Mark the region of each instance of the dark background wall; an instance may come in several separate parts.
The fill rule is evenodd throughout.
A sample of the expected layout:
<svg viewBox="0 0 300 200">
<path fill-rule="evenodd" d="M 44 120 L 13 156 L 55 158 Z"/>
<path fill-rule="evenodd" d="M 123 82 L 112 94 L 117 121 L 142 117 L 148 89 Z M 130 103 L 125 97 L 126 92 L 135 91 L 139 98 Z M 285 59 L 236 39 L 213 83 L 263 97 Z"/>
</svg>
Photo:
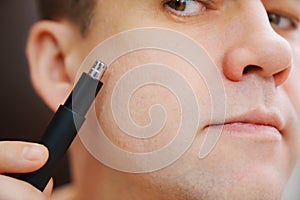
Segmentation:
<svg viewBox="0 0 300 200">
<path fill-rule="evenodd" d="M 38 139 L 42 134 L 53 114 L 36 94 L 30 84 L 28 66 L 25 55 L 25 50 L 26 38 L 30 27 L 37 19 L 37 14 L 34 2 L 34 0 L 28 0 L 24 1 L 16 0 L 1 0 L 0 5 L 0 76 L 0 92 L 1 90 L 0 99 L 0 140 L 15 140 L 38 141 Z M 61 165 L 58 168 L 59 174 L 57 174 L 55 178 L 56 186 L 66 183 L 69 179 L 67 168 L 67 158 L 65 158 Z"/>
</svg>

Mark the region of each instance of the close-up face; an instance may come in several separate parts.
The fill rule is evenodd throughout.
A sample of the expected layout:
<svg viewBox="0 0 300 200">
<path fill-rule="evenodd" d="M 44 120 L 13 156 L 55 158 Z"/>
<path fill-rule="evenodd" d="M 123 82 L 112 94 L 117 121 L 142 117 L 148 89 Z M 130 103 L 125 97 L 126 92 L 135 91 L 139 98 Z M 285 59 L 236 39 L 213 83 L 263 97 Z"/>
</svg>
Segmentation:
<svg viewBox="0 0 300 200">
<path fill-rule="evenodd" d="M 169 66 L 186 80 L 192 89 L 199 105 L 200 119 L 193 144 L 182 156 L 171 165 L 153 172 L 137 174 L 122 174 L 128 183 L 143 194 L 151 194 L 157 198 L 176 199 L 237 199 L 242 196 L 248 199 L 279 199 L 299 154 L 299 138 L 300 128 L 299 124 L 300 100 L 298 81 L 300 76 L 299 41 L 300 2 L 296 0 L 185 0 L 118 0 L 110 1 L 98 0 L 88 33 L 74 44 L 74 49 L 67 61 L 69 77 L 75 79 L 78 69 L 70 66 L 78 66 L 94 47 L 106 39 L 121 32 L 138 28 L 154 27 L 165 28 L 184 34 L 204 48 L 214 64 L 215 77 L 209 77 L 222 85 L 226 101 L 219 103 L 225 105 L 225 109 L 219 109 L 210 94 L 221 89 L 207 84 L 207 77 L 198 73 L 193 66 L 181 57 L 168 52 L 151 49 L 143 49 L 123 55 L 109 66 L 103 78 L 104 86 L 96 100 L 96 114 L 105 134 L 113 144 L 126 151 L 137 153 L 151 152 L 164 147 L 175 137 L 183 116 L 180 103 L 174 94 L 165 87 L 154 83 L 141 87 L 133 93 L 128 104 L 128 113 L 134 123 L 140 126 L 146 126 L 151 123 L 148 112 L 153 105 L 160 104 L 164 109 L 166 121 L 163 127 L 156 136 L 143 139 L 131 137 L 125 134 L 114 119 L 111 101 L 115 87 L 125 74 L 136 67 L 151 63 L 157 63 Z M 211 152 L 205 158 L 199 159 L 199 151 L 209 129 L 209 134 L 216 134 L 222 130 L 222 134 Z M 219 117 L 211 117 L 214 108 L 219 111 Z M 131 45 L 127 40 L 119 45 Z M 192 50 L 191 54 L 201 54 Z M 116 99 L 120 103 L 125 99 Z M 138 196 L 138 191 L 131 194 Z"/>
</svg>

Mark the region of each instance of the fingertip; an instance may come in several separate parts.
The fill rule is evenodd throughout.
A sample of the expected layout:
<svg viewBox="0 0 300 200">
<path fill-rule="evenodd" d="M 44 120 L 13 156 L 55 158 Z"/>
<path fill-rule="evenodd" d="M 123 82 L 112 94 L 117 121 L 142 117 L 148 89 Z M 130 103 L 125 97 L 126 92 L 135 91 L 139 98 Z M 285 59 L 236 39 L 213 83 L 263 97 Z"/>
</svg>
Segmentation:
<svg viewBox="0 0 300 200">
<path fill-rule="evenodd" d="M 52 193 L 54 184 L 53 178 L 51 178 L 44 190 L 43 193 L 48 197 L 50 197 Z"/>
</svg>

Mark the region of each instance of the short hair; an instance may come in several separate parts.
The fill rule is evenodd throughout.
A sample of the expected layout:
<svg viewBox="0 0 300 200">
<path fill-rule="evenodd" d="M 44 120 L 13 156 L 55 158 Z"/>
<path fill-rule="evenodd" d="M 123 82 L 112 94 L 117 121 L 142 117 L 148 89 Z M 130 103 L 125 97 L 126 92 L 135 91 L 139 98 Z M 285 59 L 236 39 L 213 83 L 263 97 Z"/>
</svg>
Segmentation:
<svg viewBox="0 0 300 200">
<path fill-rule="evenodd" d="M 81 33 L 85 33 L 89 27 L 93 14 L 94 7 L 96 6 L 96 0 L 37 0 L 37 3 L 40 16 L 41 19 L 50 20 L 58 20 L 64 18 L 66 18 L 74 22 L 79 26 Z"/>
</svg>

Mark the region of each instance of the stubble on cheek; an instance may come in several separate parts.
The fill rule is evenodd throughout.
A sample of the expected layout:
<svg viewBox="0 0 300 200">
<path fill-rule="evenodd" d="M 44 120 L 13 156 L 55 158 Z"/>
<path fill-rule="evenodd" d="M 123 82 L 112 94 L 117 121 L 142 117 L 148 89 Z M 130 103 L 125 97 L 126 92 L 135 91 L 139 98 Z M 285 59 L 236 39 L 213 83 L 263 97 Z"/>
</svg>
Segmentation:
<svg viewBox="0 0 300 200">
<path fill-rule="evenodd" d="M 165 112 L 159 116 L 152 115 L 165 121 L 159 132 L 154 137 L 142 139 L 138 139 L 128 136 L 118 126 L 112 114 L 111 102 L 114 90 L 119 81 L 125 76 L 138 68 L 143 68 L 145 64 L 156 65 L 156 63 L 166 66 L 184 79 L 192 87 L 195 92 L 195 96 L 200 98 L 202 114 L 205 115 L 209 110 L 202 105 L 208 105 L 201 102 L 209 101 L 209 93 L 203 81 L 196 71 L 191 65 L 181 58 L 175 55 L 159 50 L 141 50 L 129 53 L 119 58 L 109 67 L 108 71 L 110 75 L 103 89 L 104 91 L 97 101 L 96 104 L 99 122 L 104 129 L 104 133 L 116 144 L 117 143 L 127 150 L 138 153 L 149 152 L 162 148 L 170 143 L 176 136 L 181 125 L 182 117 L 181 99 L 166 86 L 157 82 L 155 82 L 143 85 L 130 93 L 124 94 L 129 100 L 127 103 L 128 114 L 134 124 L 138 126 L 144 127 L 151 124 L 150 113 L 153 106 L 159 106 Z M 162 74 L 158 71 L 156 76 L 168 76 L 168 74 Z M 116 99 L 116 102 L 128 101 L 123 99 Z M 140 74 L 146 78 L 149 74 Z M 133 77 L 130 82 L 136 81 Z"/>
</svg>

